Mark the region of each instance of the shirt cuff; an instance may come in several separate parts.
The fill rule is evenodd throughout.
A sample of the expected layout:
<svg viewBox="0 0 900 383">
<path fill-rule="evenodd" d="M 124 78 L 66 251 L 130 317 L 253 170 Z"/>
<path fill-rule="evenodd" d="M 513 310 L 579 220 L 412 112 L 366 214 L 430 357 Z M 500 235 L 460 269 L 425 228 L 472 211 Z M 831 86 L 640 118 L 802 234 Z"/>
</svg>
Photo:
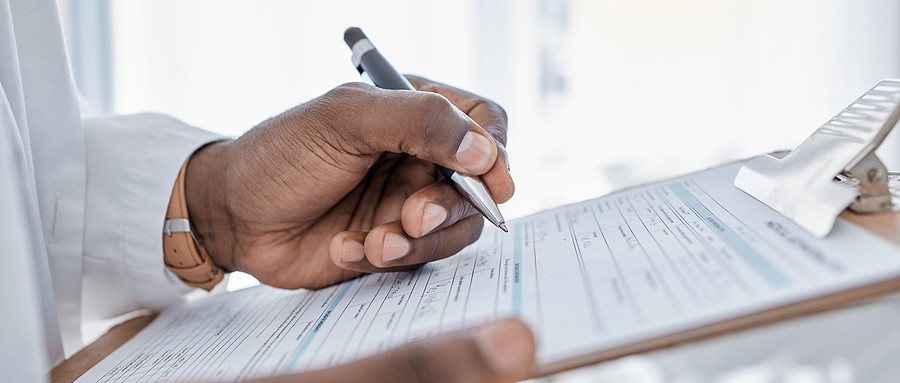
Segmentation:
<svg viewBox="0 0 900 383">
<path fill-rule="evenodd" d="M 85 119 L 87 176 L 84 245 L 83 315 L 86 322 L 114 317 L 138 309 L 157 309 L 177 303 L 182 300 L 182 294 L 191 290 L 168 271 L 164 264 L 162 245 L 162 229 L 174 182 L 183 163 L 190 154 L 206 144 L 226 137 L 191 126 L 169 116 L 146 113 L 123 116 L 102 116 Z"/>
</svg>

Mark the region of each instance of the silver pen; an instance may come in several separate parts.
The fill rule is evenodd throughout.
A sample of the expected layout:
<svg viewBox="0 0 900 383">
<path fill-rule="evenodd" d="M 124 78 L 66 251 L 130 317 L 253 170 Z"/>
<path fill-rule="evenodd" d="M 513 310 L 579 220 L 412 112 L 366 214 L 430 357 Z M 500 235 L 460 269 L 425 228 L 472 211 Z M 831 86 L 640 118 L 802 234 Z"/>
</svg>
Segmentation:
<svg viewBox="0 0 900 383">
<path fill-rule="evenodd" d="M 408 80 L 395 69 L 374 46 L 359 28 L 351 27 L 346 30 L 344 36 L 345 41 L 352 51 L 351 59 L 353 64 L 363 77 L 367 77 L 377 87 L 387 89 L 416 90 Z M 479 177 L 465 176 L 443 166 L 436 165 L 439 170 L 461 195 L 465 197 L 475 208 L 493 224 L 508 233 L 505 221 L 496 204 Z"/>
</svg>

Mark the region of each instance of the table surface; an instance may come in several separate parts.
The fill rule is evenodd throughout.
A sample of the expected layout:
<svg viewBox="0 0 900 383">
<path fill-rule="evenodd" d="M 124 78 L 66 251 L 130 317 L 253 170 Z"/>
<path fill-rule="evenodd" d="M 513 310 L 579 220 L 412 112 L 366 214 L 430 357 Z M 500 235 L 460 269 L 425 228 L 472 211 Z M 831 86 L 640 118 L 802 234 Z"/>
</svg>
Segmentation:
<svg viewBox="0 0 900 383">
<path fill-rule="evenodd" d="M 54 368 L 51 373 L 51 382 L 55 383 L 62 382 L 72 382 L 136 334 L 154 319 L 156 315 L 148 315 L 134 318 L 112 328 L 100 338 Z M 855 223 L 892 242 L 900 244 L 900 212 L 893 212 L 861 215 L 846 211 L 840 217 Z"/>
</svg>

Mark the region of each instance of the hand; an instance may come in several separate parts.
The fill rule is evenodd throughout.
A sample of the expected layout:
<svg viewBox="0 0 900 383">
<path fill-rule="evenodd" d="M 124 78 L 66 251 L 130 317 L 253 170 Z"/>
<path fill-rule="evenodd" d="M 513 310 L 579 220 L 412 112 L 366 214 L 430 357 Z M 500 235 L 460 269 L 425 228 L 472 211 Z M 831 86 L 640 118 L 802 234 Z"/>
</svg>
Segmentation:
<svg viewBox="0 0 900 383">
<path fill-rule="evenodd" d="M 511 319 L 485 325 L 476 329 L 427 339 L 415 342 L 347 364 L 297 375 L 283 376 L 260 380 L 255 383 L 320 382 L 467 382 L 510 382 L 527 378 L 534 360 L 535 344 L 530 332 L 522 322 Z"/>
<path fill-rule="evenodd" d="M 478 238 L 484 219 L 436 172 L 435 163 L 468 175 L 481 175 L 495 202 L 503 203 L 513 195 L 514 187 L 503 146 L 506 141 L 506 114 L 498 105 L 472 94 L 418 77 L 408 78 L 419 91 L 384 90 L 360 83 L 346 84 L 260 124 L 239 139 L 210 145 L 196 152 L 187 166 L 186 187 L 188 210 L 196 230 L 213 260 L 225 269 L 245 271 L 266 284 L 283 288 L 319 288 L 369 272 L 400 270 L 450 256 Z"/>
</svg>

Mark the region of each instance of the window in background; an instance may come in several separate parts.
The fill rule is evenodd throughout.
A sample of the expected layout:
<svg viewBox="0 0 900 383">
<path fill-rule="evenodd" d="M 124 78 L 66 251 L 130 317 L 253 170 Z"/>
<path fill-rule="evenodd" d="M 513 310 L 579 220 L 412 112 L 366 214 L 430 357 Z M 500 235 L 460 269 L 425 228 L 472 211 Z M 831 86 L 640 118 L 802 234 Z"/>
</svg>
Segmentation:
<svg viewBox="0 0 900 383">
<path fill-rule="evenodd" d="M 92 111 L 108 114 L 112 109 L 113 96 L 112 83 L 113 78 L 112 71 L 110 16 L 110 0 L 60 0 L 58 2 L 61 21 L 69 55 L 70 64 L 77 87 L 85 99 L 89 101 Z"/>
</svg>

